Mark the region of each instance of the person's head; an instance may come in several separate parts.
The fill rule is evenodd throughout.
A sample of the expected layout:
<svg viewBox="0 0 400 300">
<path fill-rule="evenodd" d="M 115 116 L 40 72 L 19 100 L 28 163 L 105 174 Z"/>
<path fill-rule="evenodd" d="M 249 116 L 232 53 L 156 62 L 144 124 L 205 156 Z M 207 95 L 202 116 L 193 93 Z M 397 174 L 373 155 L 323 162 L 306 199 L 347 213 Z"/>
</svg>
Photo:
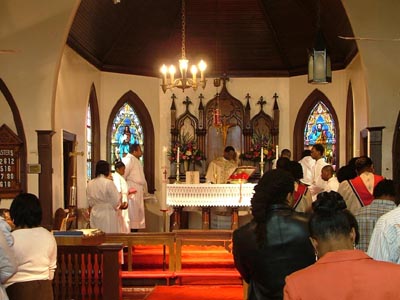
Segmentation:
<svg viewBox="0 0 400 300">
<path fill-rule="evenodd" d="M 226 146 L 224 150 L 223 157 L 228 160 L 235 160 L 236 156 L 236 153 L 234 147 L 230 146 Z"/>
<path fill-rule="evenodd" d="M 143 154 L 141 148 L 141 146 L 139 144 L 135 143 L 133 144 L 131 144 L 129 148 L 129 152 L 134 156 L 139 159 L 142 155 Z"/>
<path fill-rule="evenodd" d="M 339 193 L 333 191 L 319 193 L 316 200 L 312 205 L 313 213 L 312 213 L 309 221 L 310 239 L 319 257 L 323 256 L 326 253 L 332 251 L 354 249 L 354 245 L 358 243 L 359 237 L 358 224 L 353 214 L 349 211 L 343 198 Z"/>
<path fill-rule="evenodd" d="M 15 225 L 12 220 L 12 218 L 11 218 L 9 209 L 3 208 L 1 208 L 0 211 L 0 216 L 3 217 L 6 222 L 10 225 L 11 229 L 14 229 Z"/>
<path fill-rule="evenodd" d="M 291 157 L 291 151 L 288 149 L 283 149 L 281 152 L 280 158 L 281 157 L 285 157 L 289 159 L 290 161 Z"/>
<path fill-rule="evenodd" d="M 108 177 L 110 174 L 110 165 L 107 161 L 101 160 L 99 160 L 96 164 L 95 172 L 95 176 L 97 177 L 101 175 L 103 175 L 106 177 Z"/>
<path fill-rule="evenodd" d="M 303 151 L 302 154 L 301 158 L 303 158 L 307 156 L 311 156 L 311 150 L 307 149 Z"/>
<path fill-rule="evenodd" d="M 321 177 L 324 181 L 328 181 L 333 175 L 334 174 L 334 170 L 332 166 L 331 165 L 328 165 L 324 166 L 321 170 Z"/>
<path fill-rule="evenodd" d="M 301 165 L 301 164 L 296 161 L 290 161 L 289 166 L 290 172 L 293 177 L 297 182 L 301 180 L 302 179 L 304 175 L 303 174 L 303 169 Z"/>
<path fill-rule="evenodd" d="M 277 159 L 276 168 L 278 169 L 282 169 L 286 171 L 290 171 L 290 159 L 286 157 L 281 157 Z"/>
<path fill-rule="evenodd" d="M 21 228 L 31 228 L 40 226 L 42 218 L 42 209 L 39 200 L 35 195 L 28 193 L 22 193 L 15 197 L 15 198 L 12 202 L 10 209 L 10 215 L 16 227 Z"/>
<path fill-rule="evenodd" d="M 255 193 L 251 200 L 253 220 L 257 223 L 255 230 L 258 245 L 261 246 L 263 242 L 266 233 L 265 228 L 266 217 L 270 207 L 274 204 L 284 204 L 289 205 L 294 189 L 294 179 L 287 171 L 278 169 L 268 171 L 263 175 L 258 184 L 254 187 Z"/>
<path fill-rule="evenodd" d="M 373 191 L 373 195 L 375 199 L 383 199 L 388 200 L 395 201 L 396 197 L 396 190 L 395 185 L 393 180 L 387 179 L 383 179 L 376 185 Z"/>
<path fill-rule="evenodd" d="M 288 204 L 291 196 L 294 190 L 294 180 L 292 176 L 287 171 L 279 169 L 266 171 L 258 183 L 254 188 L 255 192 L 251 201 L 252 209 L 252 213 L 256 222 L 261 222 L 265 221 L 266 213 L 269 207 L 273 204 Z"/>
<path fill-rule="evenodd" d="M 124 175 L 125 171 L 125 164 L 121 161 L 117 161 L 115 164 L 115 171 L 121 175 Z"/>
<path fill-rule="evenodd" d="M 361 156 L 357 158 L 355 162 L 355 166 L 357 174 L 359 175 L 365 172 L 374 172 L 373 164 L 372 159 L 366 156 Z"/>
<path fill-rule="evenodd" d="M 314 144 L 311 149 L 311 157 L 316 160 L 317 160 L 324 156 L 325 147 L 321 144 Z"/>
</svg>

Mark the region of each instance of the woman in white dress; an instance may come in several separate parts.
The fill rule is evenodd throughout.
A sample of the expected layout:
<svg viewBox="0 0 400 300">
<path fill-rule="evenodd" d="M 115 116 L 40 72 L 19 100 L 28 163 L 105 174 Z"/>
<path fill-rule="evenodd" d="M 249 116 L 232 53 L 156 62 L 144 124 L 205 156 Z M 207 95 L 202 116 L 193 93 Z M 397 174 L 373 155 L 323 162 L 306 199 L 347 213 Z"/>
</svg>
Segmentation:
<svg viewBox="0 0 400 300">
<path fill-rule="evenodd" d="M 130 223 L 128 209 L 127 211 L 128 205 L 128 187 L 126 182 L 123 176 L 125 172 L 125 164 L 121 161 L 117 161 L 115 164 L 115 172 L 113 175 L 113 180 L 116 187 L 118 191 L 121 195 L 121 204 L 119 208 L 118 215 L 119 228 L 121 233 L 130 233 Z"/>
<path fill-rule="evenodd" d="M 99 160 L 96 165 L 96 177 L 89 182 L 87 188 L 87 197 L 90 209 L 90 221 L 91 227 L 99 229 L 106 233 L 119 233 L 118 216 L 117 212 L 121 203 L 121 197 L 112 179 L 110 171 L 110 164 L 103 160 Z"/>
</svg>

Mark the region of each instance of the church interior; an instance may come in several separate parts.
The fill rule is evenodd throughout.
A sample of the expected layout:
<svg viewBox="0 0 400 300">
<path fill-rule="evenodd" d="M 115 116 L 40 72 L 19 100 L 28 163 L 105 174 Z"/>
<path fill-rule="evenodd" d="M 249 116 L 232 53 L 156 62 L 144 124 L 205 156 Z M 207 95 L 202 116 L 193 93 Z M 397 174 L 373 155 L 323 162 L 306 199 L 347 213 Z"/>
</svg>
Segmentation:
<svg viewBox="0 0 400 300">
<path fill-rule="evenodd" d="M 299 160 L 303 150 L 317 142 L 327 145 L 327 160 L 338 169 L 355 156 L 368 155 L 373 159 L 376 171 L 385 177 L 400 183 L 400 97 L 399 80 L 400 59 L 399 20 L 400 3 L 393 1 L 288 0 L 282 1 L 254 0 L 243 1 L 225 0 L 145 1 L 117 0 L 39 0 L 35 1 L 7 0 L 0 3 L 0 157 L 5 168 L 1 168 L 0 207 L 9 208 L 14 196 L 22 191 L 37 194 L 43 206 L 43 226 L 52 230 L 57 222 L 55 216 L 57 209 L 75 208 L 74 227 L 83 229 L 88 226 L 86 187 L 93 175 L 96 162 L 101 159 L 112 163 L 125 152 L 122 140 L 126 135 L 142 145 L 143 154 L 142 161 L 149 194 L 146 200 L 146 225 L 140 242 L 157 239 L 160 233 L 168 234 L 175 221 L 172 208 L 167 202 L 167 185 L 179 181 L 189 181 L 189 171 L 199 171 L 193 183 L 204 183 L 207 166 L 229 145 L 234 147 L 241 165 L 254 166 L 253 183 L 270 167 L 277 152 L 286 148 L 292 150 L 292 159 Z M 184 54 L 191 64 L 203 60 L 208 64 L 204 72 L 199 64 L 197 75 L 188 75 L 189 86 L 171 86 L 171 74 L 162 74 L 161 65 L 177 64 Z M 310 59 L 319 54 L 321 42 L 330 58 L 328 76 L 318 82 L 318 74 L 310 75 Z M 201 211 L 193 209 L 182 215 L 187 230 L 204 229 Z M 190 146 L 191 164 L 176 163 L 176 144 Z M 262 168 L 254 155 L 261 144 L 267 160 Z M 222 235 L 210 239 L 224 246 L 229 237 L 223 230 L 217 231 Z M 169 248 L 170 237 L 164 234 L 162 244 Z M 238 226 L 249 220 L 239 213 Z M 178 228 L 183 241 L 188 237 Z M 132 240 L 120 240 L 132 246 Z M 175 77 L 182 77 L 177 67 Z"/>
</svg>

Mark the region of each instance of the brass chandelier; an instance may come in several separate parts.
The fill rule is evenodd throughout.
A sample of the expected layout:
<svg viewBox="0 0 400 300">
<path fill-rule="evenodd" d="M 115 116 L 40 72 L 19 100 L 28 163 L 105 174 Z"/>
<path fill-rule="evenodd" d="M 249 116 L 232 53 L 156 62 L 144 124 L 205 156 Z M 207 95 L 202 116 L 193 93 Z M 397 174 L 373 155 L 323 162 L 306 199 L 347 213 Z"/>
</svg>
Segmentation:
<svg viewBox="0 0 400 300">
<path fill-rule="evenodd" d="M 192 64 L 190 72 L 192 76 L 188 78 L 187 74 L 189 63 L 188 59 L 186 59 L 186 43 L 185 45 L 186 33 L 185 31 L 186 27 L 185 4 L 185 0 L 182 0 L 181 18 L 182 32 L 181 58 L 179 61 L 179 66 L 181 77 L 175 78 L 176 69 L 174 65 L 167 67 L 164 63 L 160 70 L 162 77 L 162 82 L 161 87 L 164 93 L 169 89 L 178 88 L 182 89 L 183 91 L 188 88 L 193 88 L 195 90 L 200 86 L 204 89 L 206 85 L 205 72 L 207 65 L 204 60 L 200 60 L 197 66 Z M 198 72 L 200 72 L 200 76 L 198 79 Z"/>
</svg>

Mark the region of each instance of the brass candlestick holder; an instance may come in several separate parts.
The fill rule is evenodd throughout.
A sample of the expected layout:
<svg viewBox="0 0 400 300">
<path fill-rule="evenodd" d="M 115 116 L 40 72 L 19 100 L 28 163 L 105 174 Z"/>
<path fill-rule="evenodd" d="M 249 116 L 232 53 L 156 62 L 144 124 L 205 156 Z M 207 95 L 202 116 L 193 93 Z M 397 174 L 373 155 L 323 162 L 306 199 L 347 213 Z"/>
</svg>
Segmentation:
<svg viewBox="0 0 400 300">
<path fill-rule="evenodd" d="M 180 163 L 177 162 L 176 165 L 177 166 L 176 171 L 176 179 L 175 184 L 177 184 L 181 183 L 180 178 Z"/>
<path fill-rule="evenodd" d="M 264 173 L 264 162 L 260 162 L 260 177 L 262 177 Z"/>
</svg>

